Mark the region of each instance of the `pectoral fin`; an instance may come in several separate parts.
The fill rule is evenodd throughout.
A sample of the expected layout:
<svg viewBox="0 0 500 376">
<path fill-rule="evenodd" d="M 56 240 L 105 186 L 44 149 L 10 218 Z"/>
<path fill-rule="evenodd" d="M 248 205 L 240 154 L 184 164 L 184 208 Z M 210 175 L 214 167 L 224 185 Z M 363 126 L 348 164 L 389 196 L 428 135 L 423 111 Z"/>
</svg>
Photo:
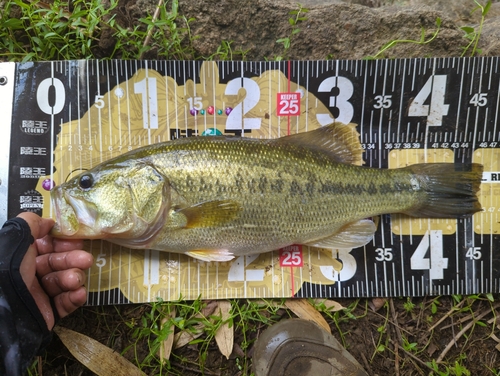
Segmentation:
<svg viewBox="0 0 500 376">
<path fill-rule="evenodd" d="M 363 219 L 345 226 L 338 232 L 331 236 L 308 243 L 306 245 L 318 247 L 331 248 L 353 248 L 360 247 L 368 243 L 373 237 L 376 227 L 375 223 L 369 219 Z"/>
<path fill-rule="evenodd" d="M 193 250 L 185 253 L 192 257 L 202 261 L 209 262 L 226 262 L 232 260 L 234 257 L 233 253 L 232 253 L 227 250 Z"/>
<path fill-rule="evenodd" d="M 239 214 L 242 208 L 238 203 L 232 200 L 215 200 L 205 202 L 188 207 L 176 210 L 170 214 L 171 219 L 176 219 L 172 222 L 177 224 L 177 227 L 190 228 L 213 227 L 222 225 L 238 217 Z"/>
</svg>

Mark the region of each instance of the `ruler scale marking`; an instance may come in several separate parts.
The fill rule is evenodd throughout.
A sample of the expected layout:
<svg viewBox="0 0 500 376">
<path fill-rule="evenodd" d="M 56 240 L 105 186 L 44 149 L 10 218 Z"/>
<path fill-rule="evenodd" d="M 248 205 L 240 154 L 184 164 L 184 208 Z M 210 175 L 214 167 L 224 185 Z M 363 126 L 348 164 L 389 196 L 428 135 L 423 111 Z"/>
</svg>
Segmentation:
<svg viewBox="0 0 500 376">
<path fill-rule="evenodd" d="M 193 79 L 195 96 L 209 95 L 211 102 L 218 100 L 214 93 L 206 94 L 208 87 L 221 84 L 216 77 L 217 69 L 221 80 L 232 80 L 234 71 L 240 79 L 269 72 L 269 88 L 261 89 L 261 100 L 276 103 L 270 88 L 280 77 L 277 68 L 291 78 L 293 87 L 301 87 L 305 92 L 302 99 L 304 108 L 324 106 L 336 112 L 343 99 L 337 94 L 346 79 L 353 85 L 354 95 L 346 100 L 353 108 L 353 122 L 358 122 L 362 140 L 366 148 L 364 155 L 366 165 L 387 168 L 393 152 L 402 153 L 408 144 L 423 150 L 423 156 L 429 163 L 434 150 L 449 150 L 457 163 L 474 161 L 474 150 L 490 153 L 485 161 L 486 173 L 497 174 L 487 166 L 495 166 L 494 157 L 498 149 L 499 132 L 497 126 L 500 103 L 500 81 L 497 58 L 436 58 L 372 61 L 292 62 L 290 70 L 280 63 L 260 62 L 218 63 L 209 69 L 201 63 L 188 62 L 93 62 L 53 62 L 52 77 L 63 81 L 68 90 L 77 90 L 76 103 L 69 99 L 64 113 L 54 118 L 51 128 L 70 127 L 75 134 L 66 138 L 73 147 L 84 147 L 77 158 L 69 157 L 70 165 L 54 169 L 49 162 L 50 178 L 63 181 L 67 168 L 79 169 L 97 157 L 101 159 L 118 154 L 118 145 L 123 144 L 121 127 L 131 148 L 170 138 L 171 133 L 157 134 L 150 126 L 143 135 L 135 133 L 132 122 L 133 114 L 132 100 L 140 100 L 141 96 L 133 93 L 129 85 L 134 76 L 142 70 L 150 80 L 157 72 L 164 78 L 161 88 L 175 97 L 174 102 L 164 99 L 159 115 L 169 129 L 171 125 L 181 137 L 191 131 L 187 124 L 191 121 L 188 107 L 180 114 L 178 90 L 188 95 L 183 81 Z M 443 249 L 455 249 L 442 255 L 450 259 L 449 267 L 444 269 L 445 279 L 426 279 L 426 271 L 412 270 L 408 262 L 420 241 L 420 236 L 413 241 L 419 221 L 406 223 L 407 233 L 393 234 L 393 226 L 401 227 L 401 221 L 391 223 L 388 216 L 383 217 L 374 241 L 361 252 L 351 252 L 357 266 L 357 273 L 351 279 L 337 275 L 339 280 L 333 286 L 320 279 L 313 288 L 315 278 L 303 276 L 303 269 L 297 270 L 296 284 L 291 285 L 287 274 L 280 273 L 282 281 L 302 296 L 327 296 L 333 294 L 340 296 L 374 295 L 389 296 L 400 294 L 414 296 L 428 292 L 434 293 L 498 291 L 499 287 L 497 273 L 499 262 L 494 253 L 500 242 L 488 228 L 494 227 L 499 215 L 494 210 L 467 221 L 458 221 L 453 235 L 442 234 Z M 450 106 L 450 114 L 443 114 L 443 127 L 426 124 L 427 116 L 412 116 L 407 113 L 412 97 L 420 93 L 428 77 L 446 76 L 445 99 L 442 103 Z M 90 302 L 101 304 L 123 299 L 109 282 L 116 272 L 119 285 L 130 285 L 122 291 L 130 298 L 149 294 L 129 284 L 133 271 L 114 267 L 114 259 L 127 261 L 120 247 L 118 252 L 112 249 L 103 257 L 108 261 L 105 285 L 94 284 L 94 279 L 88 281 L 88 286 L 98 292 L 89 294 Z M 181 267 L 173 284 L 171 270 L 165 274 L 168 282 L 162 296 L 176 298 L 169 290 L 177 288 L 184 294 L 191 289 L 202 289 L 203 294 L 218 293 L 222 269 L 207 264 L 202 270 L 197 263 L 197 273 L 190 274 L 189 268 Z M 267 288 L 245 281 L 246 295 L 267 294 L 274 296 L 287 293 L 285 285 L 270 284 Z M 335 89 L 331 92 L 310 98 L 318 83 L 329 76 L 335 76 Z M 195 130 L 219 125 L 219 114 L 208 120 L 197 114 Z M 393 251 L 393 261 L 376 262 L 375 248 L 387 249 Z M 494 182 L 481 200 L 490 200 L 497 211 L 497 186 Z M 392 99 L 391 106 L 373 109 L 376 95 Z M 94 106 L 100 95 L 108 98 L 107 116 Z M 476 260 L 466 256 L 466 252 L 478 248 L 483 256 Z M 424 104 L 431 107 L 438 98 L 433 98 L 433 87 Z M 92 108 L 96 112 L 97 122 L 83 116 Z M 264 131 L 274 130 L 275 119 L 272 115 Z M 297 291 L 305 277 L 311 289 Z M 486 99 L 486 104 L 469 102 L 476 95 L 479 101 L 482 94 Z M 227 295 L 238 296 L 240 290 L 232 285 Z M 295 117 L 291 134 L 299 131 L 299 119 Z M 436 226 L 454 226 L 449 221 L 433 221 Z M 127 120 L 111 116 L 122 111 L 127 115 Z M 125 99 L 117 96 L 117 88 L 124 88 Z M 148 272 L 152 275 L 160 267 L 151 264 Z M 247 133 L 243 122 L 248 115 L 242 116 L 241 131 Z M 64 152 L 62 144 L 48 146 Z M 311 265 L 322 260 L 314 260 L 304 253 Z M 269 103 L 265 111 L 274 112 L 273 104 Z M 209 275 L 214 269 L 217 273 L 213 281 Z M 205 273 L 203 285 L 201 287 L 200 273 Z M 278 264 L 271 263 L 271 270 L 277 270 Z M 185 283 L 189 280 L 198 273 L 193 283 Z M 98 145 L 99 149 L 88 150 L 93 145 Z M 113 121 L 119 131 L 114 134 Z M 457 269 L 454 277 L 449 268 Z M 306 128 L 311 126 L 307 117 Z M 457 239 L 458 232 L 464 235 Z M 224 108 L 232 104 L 224 103 Z"/>
</svg>

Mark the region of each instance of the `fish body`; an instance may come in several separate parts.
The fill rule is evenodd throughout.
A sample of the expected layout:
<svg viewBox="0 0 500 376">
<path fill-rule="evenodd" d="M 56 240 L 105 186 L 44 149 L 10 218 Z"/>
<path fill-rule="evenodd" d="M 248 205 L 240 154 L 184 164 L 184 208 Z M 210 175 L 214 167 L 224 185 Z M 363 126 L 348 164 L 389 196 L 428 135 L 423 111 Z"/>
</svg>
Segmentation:
<svg viewBox="0 0 500 376">
<path fill-rule="evenodd" d="M 292 244 L 304 244 L 332 248 L 361 246 L 370 241 L 376 228 L 370 217 L 390 213 L 402 213 L 414 216 L 452 218 L 470 215 L 482 209 L 476 197 L 482 174 L 482 165 L 420 164 L 398 169 L 377 169 L 360 166 L 362 150 L 357 132 L 351 125 L 333 124 L 310 132 L 269 140 L 219 136 L 185 138 L 144 147 L 107 161 L 53 189 L 51 194 L 57 220 L 52 234 L 57 237 L 103 239 L 132 248 L 146 248 L 182 253 L 207 261 L 227 261 L 236 256 L 267 252 Z"/>
</svg>

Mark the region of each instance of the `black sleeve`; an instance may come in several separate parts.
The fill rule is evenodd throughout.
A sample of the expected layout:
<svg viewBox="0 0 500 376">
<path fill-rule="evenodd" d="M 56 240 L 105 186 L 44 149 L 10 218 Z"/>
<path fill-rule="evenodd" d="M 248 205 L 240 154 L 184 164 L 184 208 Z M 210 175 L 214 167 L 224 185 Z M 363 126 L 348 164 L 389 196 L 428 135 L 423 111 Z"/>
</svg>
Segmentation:
<svg viewBox="0 0 500 376">
<path fill-rule="evenodd" d="M 45 321 L 23 280 L 20 273 L 20 265 L 30 245 L 34 241 L 27 222 L 20 218 L 15 218 L 6 222 L 0 232 L 0 375 L 22 375 L 32 362 L 35 355 L 39 355 L 50 341 L 52 333 L 48 329 Z"/>
</svg>

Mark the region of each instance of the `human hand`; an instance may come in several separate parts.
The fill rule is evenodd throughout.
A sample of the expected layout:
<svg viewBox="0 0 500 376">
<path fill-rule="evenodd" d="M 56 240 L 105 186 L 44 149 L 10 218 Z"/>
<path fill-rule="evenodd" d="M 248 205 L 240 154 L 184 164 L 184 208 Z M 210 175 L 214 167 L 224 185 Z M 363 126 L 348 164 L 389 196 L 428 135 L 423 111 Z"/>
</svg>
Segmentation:
<svg viewBox="0 0 500 376">
<path fill-rule="evenodd" d="M 93 263 L 93 258 L 91 254 L 82 250 L 83 242 L 79 240 L 71 240 L 53 239 L 48 234 L 54 224 L 53 220 L 40 217 L 33 213 L 26 212 L 18 215 L 28 223 L 35 241 L 29 248 L 20 266 L 20 273 L 28 289 L 31 293 L 39 309 L 47 324 L 48 329 L 52 330 L 55 323 L 55 319 L 50 301 L 52 298 L 58 314 L 61 318 L 66 316 L 84 304 L 86 300 L 86 291 L 84 287 L 85 277 L 83 270 L 90 268 Z"/>
</svg>

